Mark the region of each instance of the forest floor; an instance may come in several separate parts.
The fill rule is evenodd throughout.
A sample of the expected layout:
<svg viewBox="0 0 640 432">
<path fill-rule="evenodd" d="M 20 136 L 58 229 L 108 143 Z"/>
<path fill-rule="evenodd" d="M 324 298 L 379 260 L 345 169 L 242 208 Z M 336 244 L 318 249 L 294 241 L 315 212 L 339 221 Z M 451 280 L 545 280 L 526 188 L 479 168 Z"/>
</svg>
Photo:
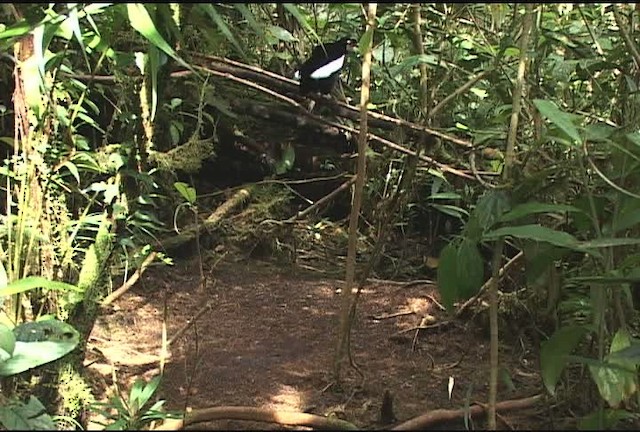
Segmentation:
<svg viewBox="0 0 640 432">
<path fill-rule="evenodd" d="M 104 399 L 112 386 L 112 370 L 115 365 L 118 384 L 127 390 L 137 377 L 149 379 L 158 373 L 164 303 L 166 298 L 169 339 L 208 303 L 211 307 L 170 347 L 160 397 L 166 400 L 168 409 L 200 408 L 220 406 L 249 406 L 327 415 L 334 414 L 364 429 L 380 429 L 380 407 L 386 389 L 393 395 L 396 424 L 436 409 L 459 409 L 475 402 L 486 403 L 488 396 L 488 376 L 489 342 L 487 329 L 472 320 L 433 330 L 422 330 L 415 340 L 415 331 L 399 332 L 416 327 L 427 314 L 437 320 L 446 320 L 446 314 L 438 307 L 436 287 L 424 284 L 409 286 L 383 282 L 369 283 L 361 295 L 352 341 L 353 358 L 365 374 L 364 384 L 354 393 L 359 377 L 346 365 L 344 392 L 325 389 L 330 382 L 342 282 L 309 275 L 301 271 L 258 261 L 246 261 L 222 264 L 206 272 L 209 281 L 204 292 L 201 288 L 197 261 L 191 260 L 168 267 L 151 267 L 133 288 L 116 302 L 112 311 L 100 317 L 90 337 L 87 352 L 88 371 L 97 396 Z M 499 348 L 502 366 L 509 372 L 513 386 L 500 383 L 499 400 L 520 399 L 544 392 L 537 368 L 537 349 L 522 343 L 506 343 Z M 529 407 L 501 413 L 498 422 L 499 429 L 554 429 L 543 401 Z M 188 429 L 284 429 L 279 425 L 230 420 L 191 425 Z M 444 430 L 465 428 L 464 419 L 460 419 L 429 428 Z M 468 428 L 485 428 L 485 418 L 477 417 Z M 394 317 L 384 317 L 399 312 L 407 313 Z M 449 384 L 452 380 L 454 385 L 449 397 Z"/>
</svg>

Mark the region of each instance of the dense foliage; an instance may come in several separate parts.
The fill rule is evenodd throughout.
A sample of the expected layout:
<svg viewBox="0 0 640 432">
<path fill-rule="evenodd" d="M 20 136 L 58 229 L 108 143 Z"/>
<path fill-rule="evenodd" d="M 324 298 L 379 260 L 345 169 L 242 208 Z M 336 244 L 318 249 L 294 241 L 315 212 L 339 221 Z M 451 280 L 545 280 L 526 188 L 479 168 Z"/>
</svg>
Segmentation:
<svg viewBox="0 0 640 432">
<path fill-rule="evenodd" d="M 437 276 L 444 305 L 453 310 L 457 302 L 474 296 L 505 261 L 514 258 L 524 262 L 524 277 L 501 278 L 502 315 L 508 327 L 528 327 L 541 341 L 541 374 L 549 394 L 567 398 L 588 379 L 595 391 L 581 410 L 582 426 L 611 426 L 620 419 L 637 416 L 637 356 L 635 292 L 638 281 L 640 206 L 639 16 L 633 5 L 539 4 L 532 9 L 532 26 L 527 46 L 521 47 L 527 13 L 523 4 L 379 4 L 376 31 L 367 37 L 361 4 L 13 4 L 3 4 L 0 13 L 0 139 L 3 144 L 0 292 L 6 300 L 0 324 L 0 361 L 8 362 L 17 339 L 6 330 L 34 320 L 59 319 L 86 333 L 113 287 L 157 258 L 169 263 L 183 245 L 195 240 L 199 252 L 203 225 L 239 251 L 263 252 L 299 263 L 313 255 L 313 262 L 341 263 L 347 239 L 343 229 L 350 196 L 347 188 L 322 207 L 297 213 L 338 187 L 355 168 L 349 156 L 355 151 L 357 111 L 328 103 L 301 115 L 296 83 L 288 79 L 316 44 L 349 36 L 358 39 L 362 50 L 373 37 L 371 109 L 369 162 L 358 244 L 363 259 L 371 258 L 379 241 L 383 250 L 373 272 L 391 277 Z M 361 86 L 361 52 L 351 56 L 343 74 L 343 100 L 355 106 Z M 118 428 L 139 427 L 153 416 L 119 406 Z M 6 427 L 37 427 L 5 419 L 40 406 L 32 400 L 19 406 L 9 404 L 0 418 Z M 76 345 L 52 338 L 60 354 L 39 364 L 59 359 Z M 291 181 L 318 178 L 327 186 L 301 188 Z M 591 378 L 578 374 L 571 364 L 587 365 Z M 505 240 L 507 246 L 492 261 L 491 252 Z M 4 385 L 12 398 L 16 389 L 13 381 Z M 230 218 L 227 214 L 239 206 L 245 210 Z M 513 107 L 522 95 L 521 110 Z M 78 359 L 68 361 L 80 370 Z"/>
</svg>

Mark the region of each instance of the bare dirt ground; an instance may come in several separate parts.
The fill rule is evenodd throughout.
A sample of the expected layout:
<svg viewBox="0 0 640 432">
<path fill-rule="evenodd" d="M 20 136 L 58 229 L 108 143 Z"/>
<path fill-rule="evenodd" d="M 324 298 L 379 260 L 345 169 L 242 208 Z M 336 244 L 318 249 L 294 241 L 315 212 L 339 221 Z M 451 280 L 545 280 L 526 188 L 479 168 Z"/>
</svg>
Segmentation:
<svg viewBox="0 0 640 432">
<path fill-rule="evenodd" d="M 437 330 L 424 330 L 414 342 L 415 331 L 399 332 L 417 326 L 426 314 L 443 321 L 447 316 L 438 306 L 436 288 L 425 284 L 406 287 L 390 283 L 370 283 L 362 293 L 352 340 L 354 357 L 367 379 L 356 393 L 357 375 L 346 367 L 345 392 L 324 389 L 331 381 L 330 372 L 335 346 L 341 282 L 314 277 L 292 267 L 286 268 L 256 261 L 221 264 L 208 272 L 209 282 L 205 293 L 200 291 L 198 263 L 189 260 L 170 267 L 151 267 L 132 290 L 117 301 L 113 312 L 100 317 L 89 340 L 87 360 L 96 395 L 103 398 L 112 383 L 112 365 L 116 366 L 118 382 L 126 389 L 137 376 L 149 378 L 158 373 L 164 302 L 166 297 L 169 339 L 208 302 L 212 307 L 171 346 L 160 396 L 167 400 L 168 409 L 200 408 L 218 406 L 245 406 L 309 412 L 322 415 L 334 414 L 363 428 L 380 429 L 380 408 L 385 389 L 393 394 L 395 415 L 399 423 L 438 408 L 451 409 L 464 408 L 468 402 L 486 402 L 488 389 L 488 332 L 475 322 L 463 322 Z M 523 398 L 543 392 L 537 366 L 537 354 L 511 343 L 501 346 L 501 363 L 509 372 L 514 387 L 501 384 L 498 400 Z M 542 404 L 502 414 L 498 424 L 501 429 L 548 429 L 553 427 L 547 411 Z M 189 426 L 190 429 L 283 429 L 276 425 L 225 420 Z M 464 428 L 463 420 L 438 425 L 441 430 Z M 472 426 L 477 429 L 485 428 L 485 420 L 479 417 Z M 387 315 L 404 311 L 415 313 L 380 319 Z M 450 399 L 448 388 L 451 379 L 454 384 Z"/>
</svg>

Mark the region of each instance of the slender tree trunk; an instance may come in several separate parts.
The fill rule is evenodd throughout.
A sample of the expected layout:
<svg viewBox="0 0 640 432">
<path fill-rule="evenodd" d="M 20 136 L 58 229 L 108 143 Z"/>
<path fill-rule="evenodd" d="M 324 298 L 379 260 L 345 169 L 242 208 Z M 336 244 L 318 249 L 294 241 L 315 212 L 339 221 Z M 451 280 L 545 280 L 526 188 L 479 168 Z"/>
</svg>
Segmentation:
<svg viewBox="0 0 640 432">
<path fill-rule="evenodd" d="M 496 409 L 499 363 L 498 307 L 497 292 L 498 276 L 501 263 L 504 239 L 500 238 L 494 245 L 492 264 L 492 282 L 489 287 L 490 319 L 490 369 L 488 423 L 488 430 L 496 430 Z M 511 169 L 515 161 L 515 148 L 519 117 L 524 90 L 526 66 L 528 58 L 529 37 L 533 23 L 533 10 L 535 6 L 531 3 L 527 3 L 523 26 L 523 32 L 519 43 L 520 58 L 517 77 L 514 88 L 512 103 L 512 111 L 505 155 L 505 162 L 502 174 L 504 184 L 508 183 Z"/>
<path fill-rule="evenodd" d="M 353 291 L 355 276 L 355 261 L 358 233 L 358 223 L 366 175 L 366 153 L 368 141 L 368 130 L 367 115 L 369 98 L 373 35 L 375 28 L 375 20 L 377 9 L 377 3 L 369 3 L 367 13 L 367 31 L 370 35 L 369 44 L 364 48 L 362 70 L 362 83 L 360 105 L 360 132 L 358 144 L 357 175 L 353 195 L 349 226 L 349 233 L 345 283 L 343 287 L 338 341 L 334 363 L 334 379 L 336 384 L 340 384 L 340 377 L 342 363 L 349 351 L 349 341 L 352 324 L 351 306 L 354 295 Z"/>
</svg>

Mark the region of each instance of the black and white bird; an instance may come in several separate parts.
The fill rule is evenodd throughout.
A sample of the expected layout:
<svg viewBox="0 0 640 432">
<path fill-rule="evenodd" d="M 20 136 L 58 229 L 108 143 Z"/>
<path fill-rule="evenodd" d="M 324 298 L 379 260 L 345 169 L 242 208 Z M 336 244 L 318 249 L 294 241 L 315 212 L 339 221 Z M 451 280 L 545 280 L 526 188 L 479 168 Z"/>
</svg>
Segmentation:
<svg viewBox="0 0 640 432">
<path fill-rule="evenodd" d="M 357 42 L 353 39 L 345 37 L 335 42 L 323 45 L 316 46 L 313 50 L 310 58 L 303 63 L 295 73 L 294 78 L 300 81 L 300 90 L 303 95 L 310 93 L 330 94 L 337 80 L 344 65 L 347 53 L 353 50 Z"/>
</svg>

